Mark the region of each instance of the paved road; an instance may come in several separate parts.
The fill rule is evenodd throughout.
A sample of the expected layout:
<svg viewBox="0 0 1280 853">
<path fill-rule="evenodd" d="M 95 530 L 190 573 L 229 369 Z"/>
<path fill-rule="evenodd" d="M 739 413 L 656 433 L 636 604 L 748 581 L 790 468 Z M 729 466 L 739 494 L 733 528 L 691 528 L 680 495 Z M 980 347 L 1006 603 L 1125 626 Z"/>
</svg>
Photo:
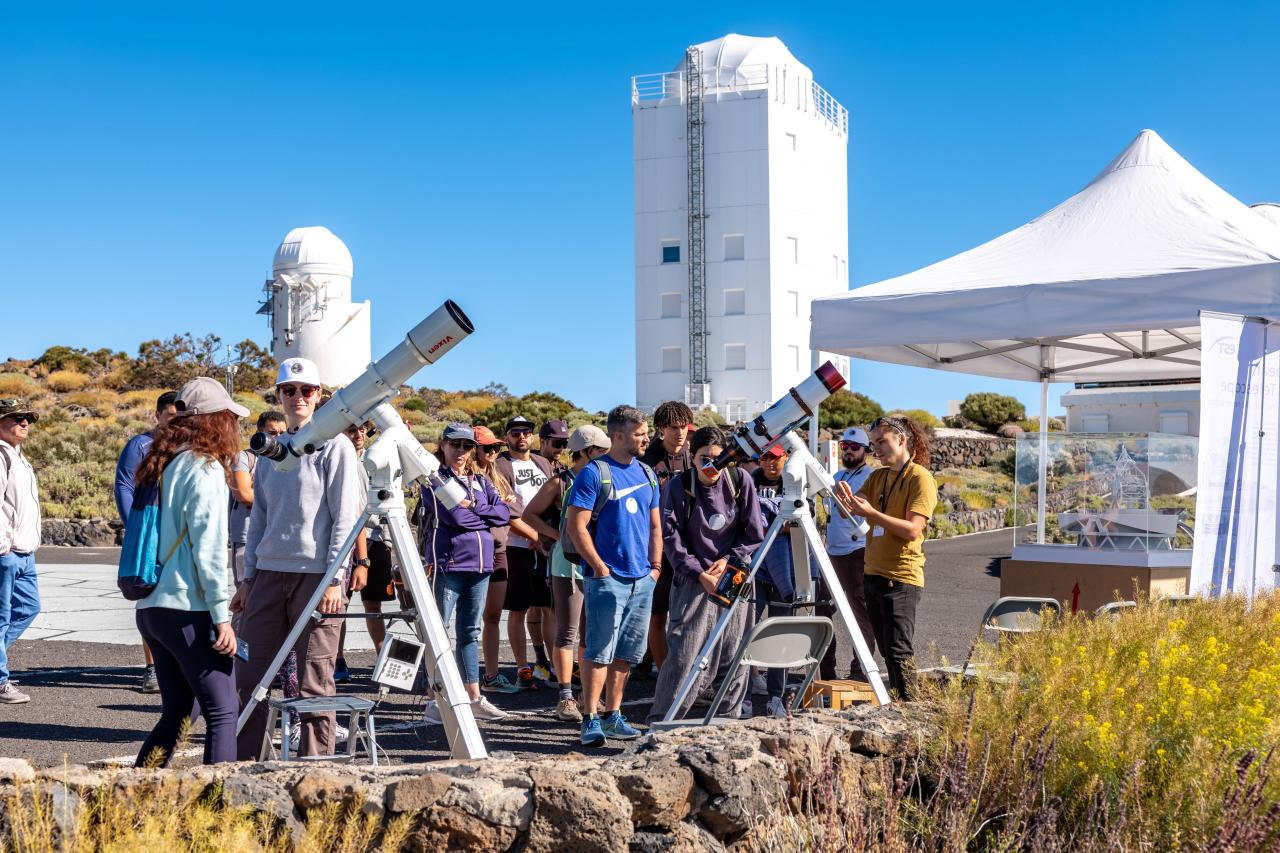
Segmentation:
<svg viewBox="0 0 1280 853">
<path fill-rule="evenodd" d="M 19 640 L 9 651 L 15 678 L 32 697 L 31 704 L 0 707 L 0 756 L 24 757 L 40 765 L 87 762 L 115 758 L 131 760 L 159 712 L 159 697 L 139 694 L 140 647 L 124 643 L 85 642 L 73 632 L 60 635 L 68 639 Z M 1014 540 L 1010 530 L 927 543 L 927 583 L 918 618 L 917 645 L 921 665 L 938 662 L 943 656 L 955 662 L 965 656 L 984 608 L 998 595 L 998 557 L 1007 556 Z M 495 697 L 496 704 L 514 714 L 508 721 L 482 724 L 489 750 L 529 755 L 562 753 L 577 748 L 576 728 L 549 716 L 556 697 L 553 690 Z M 404 694 L 393 694 L 377 713 L 381 744 L 395 763 L 448 757 L 441 730 L 415 725 L 422 715 L 419 700 Z M 108 601 L 96 587 L 109 576 L 116 552 L 111 549 L 41 549 L 38 558 L 46 564 L 102 566 L 102 577 L 92 582 L 92 601 Z M 371 652 L 359 651 L 347 655 L 357 679 L 342 689 L 366 696 L 375 695 L 367 676 L 374 659 Z M 644 719 L 652 694 L 652 682 L 634 682 L 628 689 L 626 710 L 633 719 Z M 118 631 L 127 631 L 131 613 L 113 606 Z M 850 657 L 849 644 L 842 639 L 840 653 L 842 663 Z M 64 604 L 71 591 L 62 586 Z M 504 661 L 511 662 L 509 650 L 504 647 Z M 59 571 L 70 578 L 70 568 Z"/>
</svg>

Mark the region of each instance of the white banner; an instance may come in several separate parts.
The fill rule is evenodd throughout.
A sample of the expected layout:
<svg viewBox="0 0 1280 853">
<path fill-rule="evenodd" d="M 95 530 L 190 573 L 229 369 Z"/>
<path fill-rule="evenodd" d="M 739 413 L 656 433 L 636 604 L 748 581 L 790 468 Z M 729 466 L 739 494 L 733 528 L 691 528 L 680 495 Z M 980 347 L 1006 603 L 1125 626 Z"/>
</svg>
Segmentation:
<svg viewBox="0 0 1280 853">
<path fill-rule="evenodd" d="M 1208 595 L 1239 594 L 1249 596 L 1276 587 L 1277 497 L 1280 394 L 1276 381 L 1280 367 L 1280 325 L 1238 316 L 1201 312 L 1201 406 L 1194 550 L 1190 585 L 1192 593 Z"/>
</svg>

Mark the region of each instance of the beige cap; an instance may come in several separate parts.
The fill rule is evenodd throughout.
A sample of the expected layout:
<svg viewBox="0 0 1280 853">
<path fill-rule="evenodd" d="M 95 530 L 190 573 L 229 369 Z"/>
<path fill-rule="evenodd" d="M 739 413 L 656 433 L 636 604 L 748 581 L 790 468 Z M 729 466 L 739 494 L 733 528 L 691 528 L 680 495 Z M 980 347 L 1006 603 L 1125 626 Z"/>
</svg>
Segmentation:
<svg viewBox="0 0 1280 853">
<path fill-rule="evenodd" d="M 578 452 L 593 446 L 608 450 L 612 447 L 609 439 L 601 428 L 590 424 L 577 427 L 568 438 L 567 446 L 569 451 Z"/>
<path fill-rule="evenodd" d="M 249 415 L 249 409 L 235 402 L 220 383 L 210 377 L 199 377 L 184 384 L 179 391 L 175 404 L 178 416 L 201 414 L 210 414 L 223 411 L 230 411 L 238 417 L 245 417 Z"/>
</svg>

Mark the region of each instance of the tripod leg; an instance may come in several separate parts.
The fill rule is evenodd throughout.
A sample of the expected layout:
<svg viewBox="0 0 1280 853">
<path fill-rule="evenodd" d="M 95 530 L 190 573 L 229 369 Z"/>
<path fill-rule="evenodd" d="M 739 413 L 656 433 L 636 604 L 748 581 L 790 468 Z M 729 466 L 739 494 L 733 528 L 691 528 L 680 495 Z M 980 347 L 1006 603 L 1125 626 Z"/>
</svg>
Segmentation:
<svg viewBox="0 0 1280 853">
<path fill-rule="evenodd" d="M 735 608 L 741 604 L 741 599 L 735 599 L 730 606 L 724 609 L 700 650 L 697 662 L 683 678 L 663 719 L 667 721 L 678 719 L 683 712 L 683 707 L 692 688 L 702 674 L 708 668 L 712 651 L 724 631 Z M 782 528 L 783 522 L 780 514 L 771 524 L 763 542 L 753 557 L 749 572 L 748 583 L 753 580 L 765 557 Z"/>
<path fill-rule="evenodd" d="M 488 754 L 473 714 L 471 704 L 455 660 L 445 627 L 426 577 L 423 563 L 414 543 L 404 508 L 390 508 L 384 515 L 401 570 L 402 580 L 414 599 L 417 616 L 415 629 L 419 638 L 426 646 L 424 661 L 430 683 L 438 692 L 438 703 L 452 756 L 456 758 L 485 758 Z"/>
<path fill-rule="evenodd" d="M 851 607 L 818 534 L 812 518 L 806 515 L 798 520 L 809 547 L 804 550 L 804 574 L 809 575 L 810 551 L 817 558 L 821 575 L 830 591 L 838 613 L 852 639 L 855 652 L 879 704 L 888 705 L 890 699 L 874 657 L 866 643 Z M 797 564 L 797 577 L 801 567 Z"/>
<path fill-rule="evenodd" d="M 261 680 L 245 703 L 237 722 L 237 734 L 242 730 L 257 705 L 269 695 L 270 685 L 289 653 L 296 645 L 331 582 L 342 568 L 371 514 L 370 510 L 366 508 L 337 555 L 327 568 L 321 583 L 317 586 L 303 612 L 305 614 L 292 628 L 264 674 Z"/>
</svg>

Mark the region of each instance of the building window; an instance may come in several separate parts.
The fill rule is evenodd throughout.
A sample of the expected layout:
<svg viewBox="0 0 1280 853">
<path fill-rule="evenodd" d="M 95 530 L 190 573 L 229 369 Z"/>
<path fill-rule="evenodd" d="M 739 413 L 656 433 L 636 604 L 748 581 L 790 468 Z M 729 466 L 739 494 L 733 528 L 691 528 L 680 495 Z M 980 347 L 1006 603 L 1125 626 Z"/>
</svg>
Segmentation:
<svg viewBox="0 0 1280 853">
<path fill-rule="evenodd" d="M 801 370 L 801 354 L 800 347 L 796 345 L 788 345 L 788 349 L 791 356 L 794 370 L 798 372 Z"/>
<path fill-rule="evenodd" d="M 742 260 L 745 256 L 745 239 L 743 234 L 726 234 L 724 237 L 724 260 Z"/>
<path fill-rule="evenodd" d="M 1189 413 L 1185 411 L 1169 411 L 1159 413 L 1159 432 L 1180 435 L 1190 435 L 1190 428 Z"/>
<path fill-rule="evenodd" d="M 725 370 L 746 370 L 746 344 L 725 344 Z"/>
<path fill-rule="evenodd" d="M 680 242 L 677 240 L 663 240 L 661 246 L 661 255 L 663 264 L 676 264 L 680 263 Z"/>
<path fill-rule="evenodd" d="M 794 263 L 799 264 L 798 238 L 794 237 L 787 237 L 787 252 L 792 258 Z"/>
<path fill-rule="evenodd" d="M 786 141 L 786 145 L 793 151 L 797 150 L 797 134 L 788 132 L 783 135 Z"/>
<path fill-rule="evenodd" d="M 1081 431 L 1087 433 L 1104 433 L 1109 431 L 1109 416 L 1104 413 L 1084 413 L 1081 418 Z"/>
<path fill-rule="evenodd" d="M 681 294 L 678 292 L 665 292 L 660 294 L 661 314 L 661 318 L 681 318 Z"/>
<path fill-rule="evenodd" d="M 787 303 L 792 312 L 794 317 L 799 318 L 800 316 L 800 297 L 798 291 L 789 290 L 787 293 Z"/>
<path fill-rule="evenodd" d="M 724 313 L 726 316 L 735 315 L 742 315 L 746 313 L 745 306 L 745 289 L 726 289 L 724 292 Z"/>
<path fill-rule="evenodd" d="M 663 347 L 661 351 L 662 357 L 662 372 L 682 372 L 682 347 Z"/>
</svg>

